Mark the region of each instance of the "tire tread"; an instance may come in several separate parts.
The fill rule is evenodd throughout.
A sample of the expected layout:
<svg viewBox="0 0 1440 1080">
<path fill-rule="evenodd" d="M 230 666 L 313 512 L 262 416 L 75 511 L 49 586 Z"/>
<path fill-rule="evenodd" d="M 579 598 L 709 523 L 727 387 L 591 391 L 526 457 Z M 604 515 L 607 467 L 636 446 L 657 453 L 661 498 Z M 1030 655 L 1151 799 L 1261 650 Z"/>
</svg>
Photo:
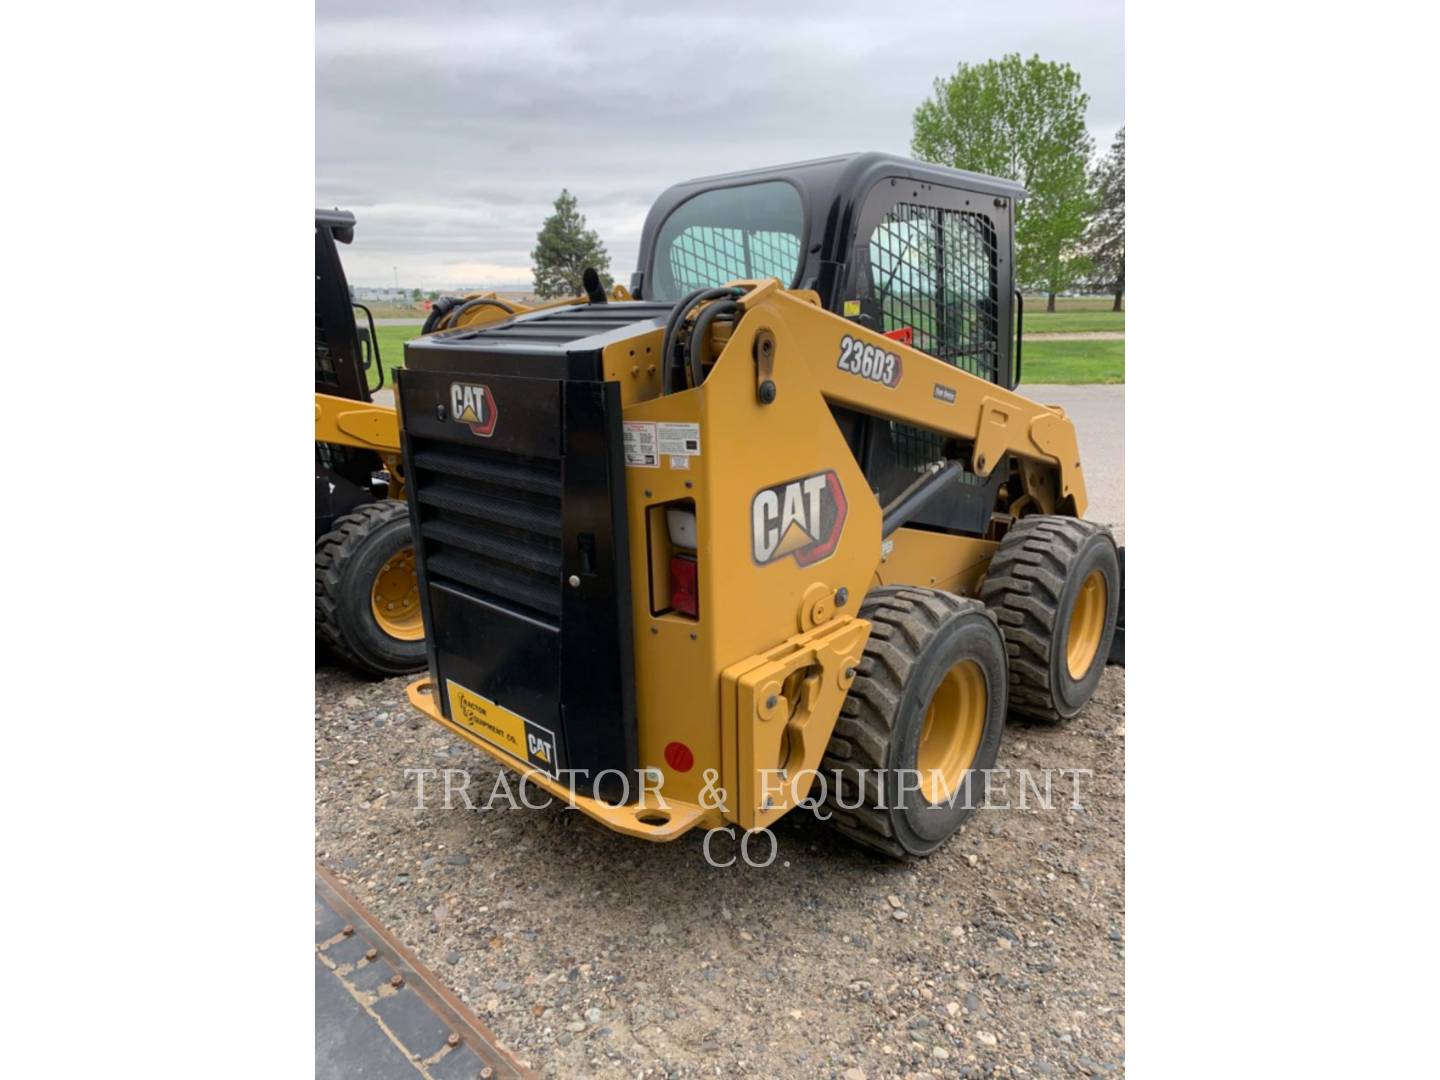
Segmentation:
<svg viewBox="0 0 1440 1080">
<path fill-rule="evenodd" d="M 366 673 L 382 675 L 402 674 L 414 668 L 397 671 L 382 670 L 359 656 L 346 640 L 340 618 L 340 598 L 344 589 L 344 569 L 375 531 L 400 518 L 408 519 L 407 505 L 399 500 L 384 499 L 362 505 L 350 513 L 336 518 L 331 529 L 317 541 L 315 561 L 316 573 L 316 635 L 338 658 Z"/>
<path fill-rule="evenodd" d="M 868 593 L 858 614 L 872 623 L 871 634 L 820 766 L 826 776 L 834 778 L 840 797 L 852 804 L 863 789 L 865 806 L 841 808 L 829 802 L 830 824 L 853 842 L 895 858 L 906 859 L 911 857 L 895 836 L 888 812 L 874 807 L 883 801 L 880 780 L 906 678 L 934 632 L 948 620 L 971 612 L 982 613 L 994 623 L 996 616 L 979 601 L 939 591 L 908 586 L 877 586 Z"/>
<path fill-rule="evenodd" d="M 1110 534 L 1106 527 L 1082 519 L 1047 515 L 1025 517 L 1012 526 L 993 555 L 980 592 L 980 598 L 995 614 L 1005 639 L 1009 665 L 1009 699 L 1011 712 L 1054 723 L 1072 716 L 1057 710 L 1051 680 L 1051 650 L 1061 614 L 1059 608 L 1067 577 L 1088 539 L 1097 534 Z"/>
</svg>

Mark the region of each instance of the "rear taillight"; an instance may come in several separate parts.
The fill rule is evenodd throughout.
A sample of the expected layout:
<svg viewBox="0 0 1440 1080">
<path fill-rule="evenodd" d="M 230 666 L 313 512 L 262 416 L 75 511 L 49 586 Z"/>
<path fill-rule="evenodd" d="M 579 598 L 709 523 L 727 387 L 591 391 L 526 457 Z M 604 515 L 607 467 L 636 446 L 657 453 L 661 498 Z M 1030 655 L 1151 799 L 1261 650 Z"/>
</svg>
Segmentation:
<svg viewBox="0 0 1440 1080">
<path fill-rule="evenodd" d="M 676 554 L 670 558 L 671 608 L 677 612 L 698 618 L 698 565 L 696 559 L 692 556 Z"/>
</svg>

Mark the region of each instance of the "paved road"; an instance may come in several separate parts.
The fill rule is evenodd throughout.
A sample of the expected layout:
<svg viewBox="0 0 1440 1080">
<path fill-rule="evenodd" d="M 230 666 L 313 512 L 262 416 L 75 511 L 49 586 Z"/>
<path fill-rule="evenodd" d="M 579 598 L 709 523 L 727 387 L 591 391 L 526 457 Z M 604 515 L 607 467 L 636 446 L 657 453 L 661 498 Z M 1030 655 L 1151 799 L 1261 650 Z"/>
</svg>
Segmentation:
<svg viewBox="0 0 1440 1080">
<path fill-rule="evenodd" d="M 1118 542 L 1124 542 L 1124 385 L 1022 385 L 1018 391 L 1033 400 L 1062 407 L 1077 427 L 1081 457 L 1089 499 L 1086 518 L 1115 527 Z"/>
</svg>

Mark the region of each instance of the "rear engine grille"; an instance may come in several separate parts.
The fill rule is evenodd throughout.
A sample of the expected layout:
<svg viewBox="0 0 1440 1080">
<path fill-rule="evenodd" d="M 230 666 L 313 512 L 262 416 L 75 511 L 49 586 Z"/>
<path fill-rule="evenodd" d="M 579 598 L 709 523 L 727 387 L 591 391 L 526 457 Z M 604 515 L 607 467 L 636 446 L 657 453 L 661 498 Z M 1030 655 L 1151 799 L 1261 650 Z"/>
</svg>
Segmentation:
<svg viewBox="0 0 1440 1080">
<path fill-rule="evenodd" d="M 523 615 L 557 624 L 561 608 L 562 534 L 560 462 L 517 456 L 484 448 L 412 439 L 412 485 L 420 513 L 420 552 L 430 585 L 445 585 Z"/>
</svg>

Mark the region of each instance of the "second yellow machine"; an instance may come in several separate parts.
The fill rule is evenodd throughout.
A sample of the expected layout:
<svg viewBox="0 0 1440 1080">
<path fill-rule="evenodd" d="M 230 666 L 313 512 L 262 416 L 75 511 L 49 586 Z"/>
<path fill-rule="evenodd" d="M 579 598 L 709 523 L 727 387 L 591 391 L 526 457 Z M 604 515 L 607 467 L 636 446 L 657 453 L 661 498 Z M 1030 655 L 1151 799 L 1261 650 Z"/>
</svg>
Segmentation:
<svg viewBox="0 0 1440 1080">
<path fill-rule="evenodd" d="M 1007 711 L 1062 721 L 1085 706 L 1102 675 L 1122 590 L 1115 544 L 1107 529 L 1082 520 L 1087 500 L 1074 427 L 1061 411 L 1014 393 L 1022 362 L 1013 277 L 1014 209 L 1024 191 L 1006 181 L 869 153 L 693 181 L 668 190 L 649 212 L 629 303 L 593 300 L 411 341 L 399 379 L 405 466 L 430 670 L 409 695 L 430 717 L 613 829 L 662 841 L 698 826 L 766 827 L 801 803 L 817 802 L 846 835 L 893 856 L 925 855 L 944 843 L 983 798 L 977 777 L 995 762 Z"/>
</svg>

